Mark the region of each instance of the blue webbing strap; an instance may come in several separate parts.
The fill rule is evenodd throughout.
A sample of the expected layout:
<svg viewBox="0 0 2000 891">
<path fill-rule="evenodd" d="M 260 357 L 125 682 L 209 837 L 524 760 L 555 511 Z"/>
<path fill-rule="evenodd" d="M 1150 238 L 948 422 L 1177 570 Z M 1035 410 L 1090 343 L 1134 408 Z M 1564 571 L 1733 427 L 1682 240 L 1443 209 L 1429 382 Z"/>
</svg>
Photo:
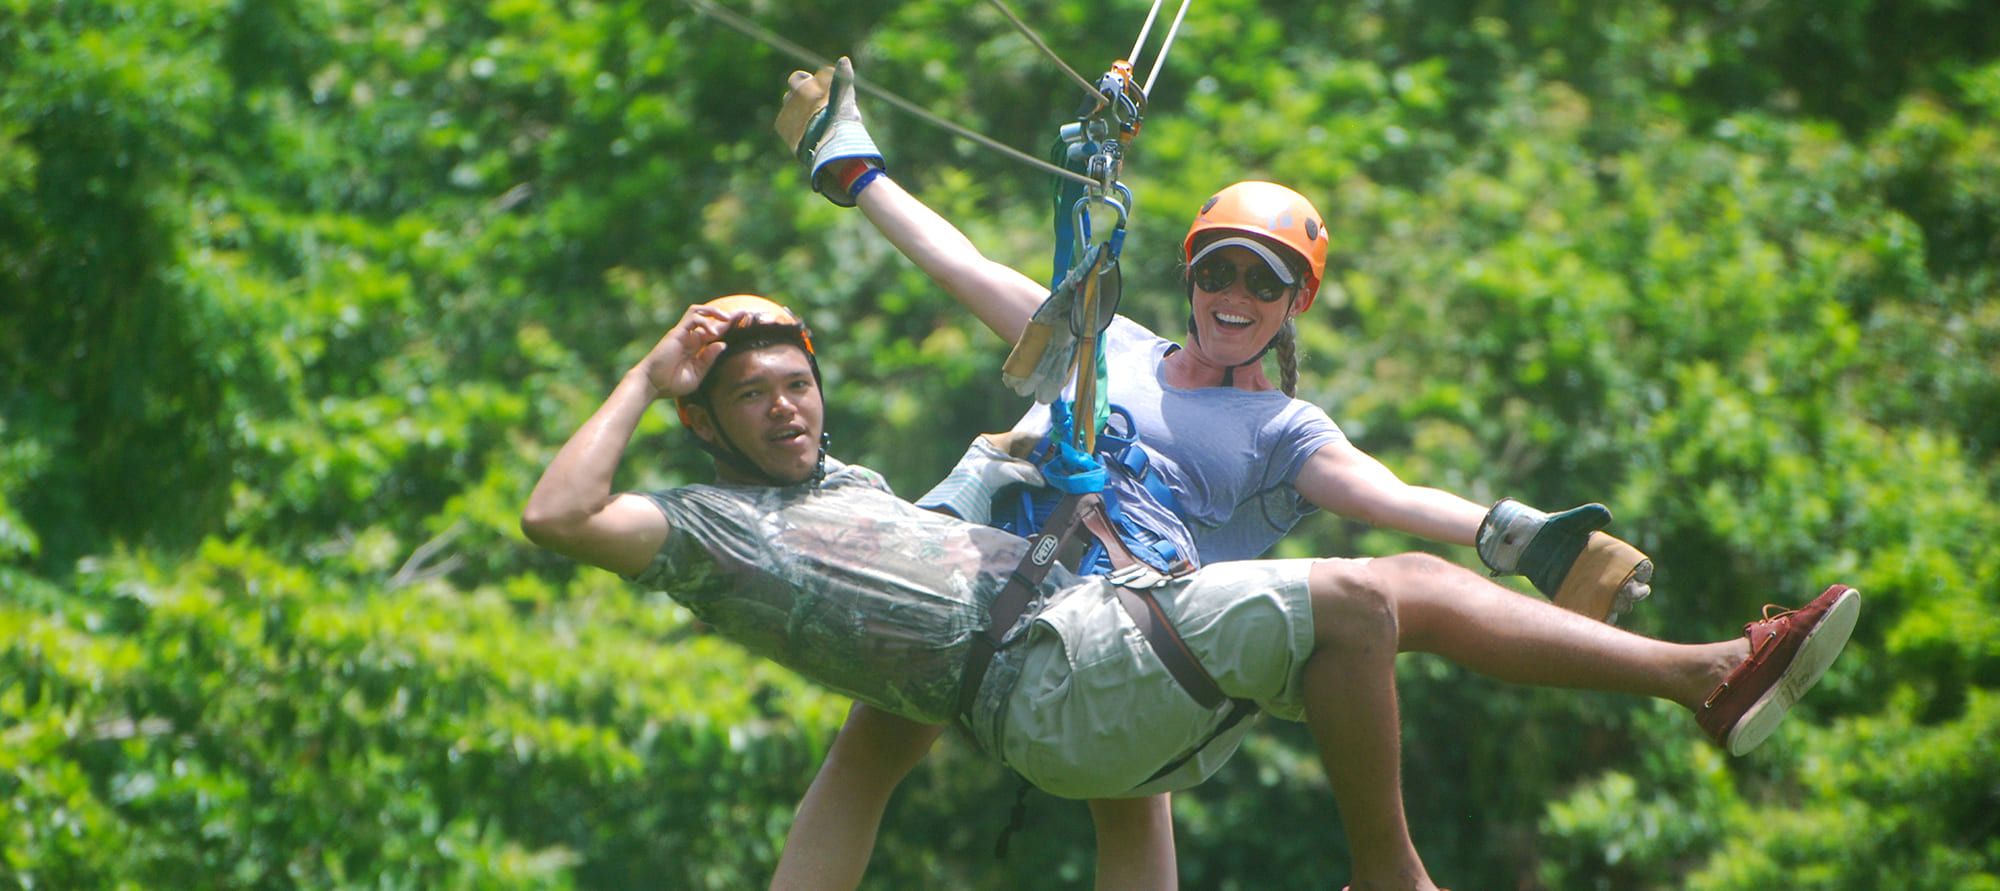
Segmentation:
<svg viewBox="0 0 2000 891">
<path fill-rule="evenodd" d="M 1136 425 L 1129 412 L 1119 406 L 1109 405 L 1107 422 L 1099 434 L 1099 454 L 1123 469 L 1127 476 L 1140 482 L 1158 503 L 1185 521 L 1176 496 L 1157 469 L 1152 466 L 1150 454 L 1140 447 Z M 1122 432 L 1109 422 L 1114 419 L 1122 419 L 1124 423 Z"/>
</svg>

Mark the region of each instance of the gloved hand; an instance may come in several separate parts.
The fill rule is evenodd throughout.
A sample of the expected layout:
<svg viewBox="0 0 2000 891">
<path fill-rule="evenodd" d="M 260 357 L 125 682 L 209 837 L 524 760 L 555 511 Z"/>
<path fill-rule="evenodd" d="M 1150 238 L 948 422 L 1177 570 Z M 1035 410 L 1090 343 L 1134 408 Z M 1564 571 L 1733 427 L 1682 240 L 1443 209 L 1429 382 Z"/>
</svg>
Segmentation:
<svg viewBox="0 0 2000 891">
<path fill-rule="evenodd" d="M 837 206 L 852 207 L 856 203 L 851 187 L 865 170 L 883 168 L 883 158 L 863 124 L 854 93 L 854 75 L 850 59 L 842 56 L 834 66 L 829 66 L 816 73 L 796 71 L 790 77 L 787 98 L 774 123 L 774 128 L 807 170 L 813 188 Z"/>
<path fill-rule="evenodd" d="M 835 66 L 827 65 L 812 73 L 797 69 L 788 77 L 788 91 L 783 105 L 774 121 L 773 128 L 785 142 L 788 149 L 797 157 L 800 143 L 809 125 L 826 108 Z"/>
<path fill-rule="evenodd" d="M 1612 514 L 1601 504 L 1588 504 L 1552 515 L 1504 498 L 1489 511 L 1476 534 L 1476 548 L 1483 562 L 1497 575 L 1517 573 L 1527 576 L 1537 589 L 1564 608 L 1608 622 L 1651 593 L 1649 584 L 1653 569 L 1650 559 L 1627 543 L 1597 531 L 1609 523 Z"/>
<path fill-rule="evenodd" d="M 915 502 L 919 507 L 950 514 L 979 525 L 991 525 L 991 504 L 1002 490 L 1019 484 L 1038 488 L 1046 485 L 1043 475 L 1032 463 L 1013 454 L 1009 446 L 1011 440 L 1020 438 L 1010 434 L 984 434 L 975 438 L 957 464 L 945 478 Z"/>
</svg>

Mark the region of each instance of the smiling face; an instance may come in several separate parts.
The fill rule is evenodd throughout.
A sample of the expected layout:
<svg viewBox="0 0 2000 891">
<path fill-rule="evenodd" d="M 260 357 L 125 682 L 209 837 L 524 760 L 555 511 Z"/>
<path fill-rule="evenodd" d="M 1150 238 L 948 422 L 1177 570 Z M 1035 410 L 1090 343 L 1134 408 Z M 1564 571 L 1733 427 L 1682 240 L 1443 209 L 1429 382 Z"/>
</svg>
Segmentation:
<svg viewBox="0 0 2000 891">
<path fill-rule="evenodd" d="M 1200 351 L 1201 357 L 1216 365 L 1230 368 L 1251 361 L 1271 342 L 1285 322 L 1296 312 L 1298 288 L 1284 287 L 1277 291 L 1278 299 L 1267 303 L 1254 294 L 1272 295 L 1271 280 L 1289 277 L 1289 271 L 1279 276 L 1259 254 L 1246 247 L 1229 244 L 1198 258 L 1203 275 L 1190 274 L 1194 329 L 1191 333 L 1189 349 Z M 1216 290 L 1205 290 L 1204 283 L 1213 286 L 1216 281 L 1227 282 Z"/>
<path fill-rule="evenodd" d="M 824 419 L 822 396 L 806 352 L 792 344 L 775 344 L 728 355 L 708 372 L 711 379 L 706 407 L 689 412 L 689 423 L 700 438 L 732 449 L 771 478 L 785 484 L 804 482 L 817 472 Z M 728 462 L 718 460 L 717 475 L 734 482 L 765 482 L 743 478 Z"/>
</svg>

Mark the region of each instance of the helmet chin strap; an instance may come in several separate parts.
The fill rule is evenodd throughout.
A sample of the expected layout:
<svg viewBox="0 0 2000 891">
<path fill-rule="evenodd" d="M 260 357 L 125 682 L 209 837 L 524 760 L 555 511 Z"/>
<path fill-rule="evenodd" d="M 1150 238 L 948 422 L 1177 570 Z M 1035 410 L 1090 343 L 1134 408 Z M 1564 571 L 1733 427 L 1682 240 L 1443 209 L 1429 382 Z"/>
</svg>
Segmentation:
<svg viewBox="0 0 2000 891">
<path fill-rule="evenodd" d="M 1267 342 L 1256 354 L 1243 362 L 1228 366 L 1225 366 L 1221 386 L 1226 387 L 1234 387 L 1233 379 L 1235 371 L 1239 368 L 1260 362 L 1276 340 L 1275 335 L 1272 340 Z M 1191 313 L 1188 319 L 1188 325 L 1189 337 L 1191 341 L 1198 342 L 1200 336 L 1195 317 Z"/>
<path fill-rule="evenodd" d="M 803 480 L 795 481 L 779 480 L 754 463 L 743 450 L 736 446 L 719 423 L 711 425 L 717 439 L 713 441 L 696 436 L 697 443 L 719 462 L 725 464 L 741 477 L 772 486 L 817 485 L 823 481 L 826 475 L 825 464 L 831 435 L 823 430 L 819 440 L 817 460 L 813 472 Z"/>
</svg>

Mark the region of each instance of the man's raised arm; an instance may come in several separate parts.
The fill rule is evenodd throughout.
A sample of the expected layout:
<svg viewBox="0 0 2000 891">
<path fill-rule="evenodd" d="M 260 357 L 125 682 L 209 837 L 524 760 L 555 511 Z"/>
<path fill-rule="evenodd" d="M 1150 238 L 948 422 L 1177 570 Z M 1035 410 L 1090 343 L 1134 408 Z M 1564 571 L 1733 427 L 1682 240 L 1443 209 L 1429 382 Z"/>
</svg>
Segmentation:
<svg viewBox="0 0 2000 891">
<path fill-rule="evenodd" d="M 694 306 L 639 364 L 625 374 L 603 405 L 565 443 L 539 479 L 522 513 L 521 528 L 534 544 L 584 563 L 629 576 L 646 569 L 669 531 L 663 514 L 642 495 L 612 493 L 613 475 L 644 412 L 657 399 L 678 397 L 693 391 L 722 349 L 720 338 L 731 320 L 724 314 L 700 305 Z"/>
</svg>

